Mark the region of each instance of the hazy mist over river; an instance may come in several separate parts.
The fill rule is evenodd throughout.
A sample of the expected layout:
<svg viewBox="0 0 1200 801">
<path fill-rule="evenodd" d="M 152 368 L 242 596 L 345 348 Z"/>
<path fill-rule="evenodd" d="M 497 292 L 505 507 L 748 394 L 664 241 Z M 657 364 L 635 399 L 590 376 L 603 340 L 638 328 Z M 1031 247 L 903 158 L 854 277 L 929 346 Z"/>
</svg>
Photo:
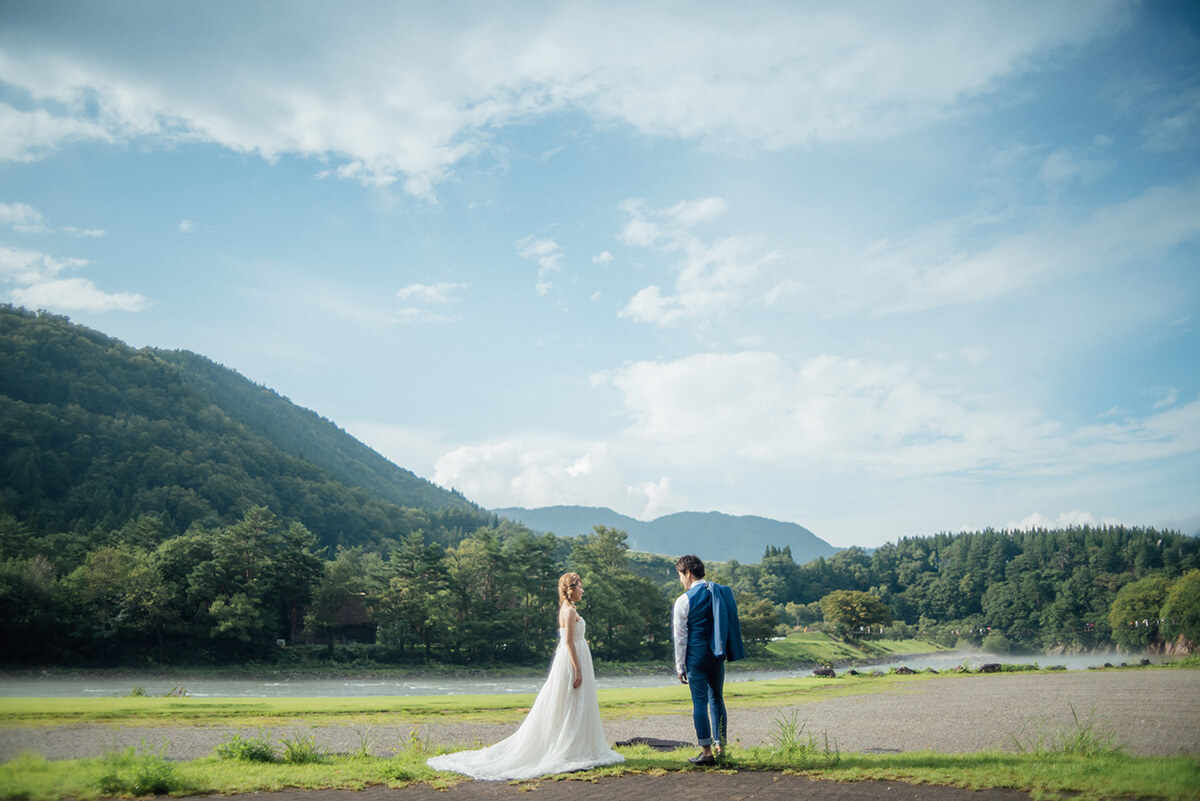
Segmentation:
<svg viewBox="0 0 1200 801">
<path fill-rule="evenodd" d="M 541 687 L 544 675 L 493 678 L 434 676 L 373 678 L 370 671 L 364 671 L 364 677 L 312 678 L 291 676 L 239 678 L 188 677 L 178 674 L 167 677 L 151 673 L 123 673 L 118 676 L 30 676 L 0 677 L 0 697 L 100 697 L 129 695 L 134 686 L 144 688 L 147 695 L 163 695 L 181 688 L 191 697 L 347 697 L 533 693 Z M 949 670 L 961 664 L 974 668 L 989 661 L 1017 664 L 1061 665 L 1072 671 L 1104 664 L 1137 663 L 1143 657 L 1112 652 L 1067 656 L 1027 655 L 1000 655 L 957 651 L 913 657 L 877 665 L 858 667 L 858 671 L 883 670 L 904 665 L 914 669 Z M 601 668 L 596 680 L 600 689 L 672 686 L 676 681 L 669 673 L 605 676 Z M 727 682 L 786 678 L 810 675 L 811 670 L 729 670 Z M 1155 662 L 1166 661 L 1161 657 L 1152 657 Z"/>
</svg>

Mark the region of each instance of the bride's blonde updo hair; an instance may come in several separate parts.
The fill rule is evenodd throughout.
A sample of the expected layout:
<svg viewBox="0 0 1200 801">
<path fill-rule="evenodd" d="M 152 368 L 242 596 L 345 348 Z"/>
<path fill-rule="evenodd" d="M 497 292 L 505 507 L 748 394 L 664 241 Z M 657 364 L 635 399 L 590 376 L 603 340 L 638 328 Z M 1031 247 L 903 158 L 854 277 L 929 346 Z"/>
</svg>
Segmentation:
<svg viewBox="0 0 1200 801">
<path fill-rule="evenodd" d="M 574 606 L 570 599 L 570 593 L 573 586 L 582 584 L 582 580 L 578 574 L 574 572 L 568 572 L 561 576 L 558 583 L 558 592 L 560 603 L 565 603 Z"/>
</svg>

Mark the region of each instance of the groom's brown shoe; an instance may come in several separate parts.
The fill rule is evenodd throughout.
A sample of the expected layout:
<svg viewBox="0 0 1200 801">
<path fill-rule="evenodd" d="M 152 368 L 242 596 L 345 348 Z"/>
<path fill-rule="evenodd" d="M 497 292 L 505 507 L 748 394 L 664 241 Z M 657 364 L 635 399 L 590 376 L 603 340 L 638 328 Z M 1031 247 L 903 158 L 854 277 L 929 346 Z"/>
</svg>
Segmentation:
<svg viewBox="0 0 1200 801">
<path fill-rule="evenodd" d="M 703 766 L 712 766 L 716 764 L 716 758 L 711 755 L 701 754 L 687 760 L 694 765 Z"/>
</svg>

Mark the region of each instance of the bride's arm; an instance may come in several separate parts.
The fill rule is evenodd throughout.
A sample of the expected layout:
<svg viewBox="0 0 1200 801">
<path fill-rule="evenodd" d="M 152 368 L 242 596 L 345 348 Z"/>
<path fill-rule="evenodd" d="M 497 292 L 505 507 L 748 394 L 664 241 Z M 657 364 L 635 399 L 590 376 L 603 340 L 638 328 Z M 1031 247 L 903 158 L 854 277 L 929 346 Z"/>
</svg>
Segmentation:
<svg viewBox="0 0 1200 801">
<path fill-rule="evenodd" d="M 565 607 L 564 611 L 566 616 L 565 626 L 566 630 L 565 634 L 567 647 L 574 674 L 572 687 L 577 689 L 581 686 L 583 678 L 575 645 L 574 636 L 578 615 L 573 607 Z"/>
</svg>

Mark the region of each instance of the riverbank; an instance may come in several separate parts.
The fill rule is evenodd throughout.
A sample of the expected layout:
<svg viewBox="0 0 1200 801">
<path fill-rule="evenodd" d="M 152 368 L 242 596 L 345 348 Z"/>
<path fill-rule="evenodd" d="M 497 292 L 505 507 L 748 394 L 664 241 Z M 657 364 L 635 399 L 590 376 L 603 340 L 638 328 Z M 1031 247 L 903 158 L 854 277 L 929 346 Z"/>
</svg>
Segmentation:
<svg viewBox="0 0 1200 801">
<path fill-rule="evenodd" d="M 372 683 L 445 683 L 539 682 L 545 675 L 545 664 L 467 666 L 439 664 L 424 665 L 330 664 L 307 665 L 163 666 L 105 668 L 58 666 L 0 669 L 0 684 L 95 680 L 123 693 L 154 684 L 159 694 L 175 688 L 186 691 L 199 683 L 256 681 L 275 684 L 347 681 L 366 685 Z M 807 675 L 817 668 L 830 667 L 839 670 L 907 665 L 916 669 L 950 670 L 960 665 L 975 666 L 985 662 L 1020 664 L 1060 665 L 1068 669 L 1081 669 L 1125 662 L 1136 665 L 1145 655 L 1103 651 L 1071 655 L 1037 654 L 991 654 L 974 651 L 954 651 L 925 640 L 892 640 L 847 643 L 818 632 L 794 635 L 769 644 L 766 651 L 726 666 L 731 681 L 753 679 L 756 674 Z M 668 660 L 648 662 L 610 662 L 595 660 L 596 674 L 601 682 L 640 677 L 673 678 L 673 667 Z M 1153 655 L 1156 665 L 1184 658 Z M 34 692 L 4 693 L 0 686 L 0 694 L 39 694 Z"/>
<path fill-rule="evenodd" d="M 420 665 L 382 665 L 375 663 L 317 661 L 299 664 L 254 663 L 232 666 L 193 666 L 97 667 L 50 666 L 0 669 L 0 679 L 24 680 L 34 678 L 90 678 L 111 680 L 149 678 L 158 680 L 291 679 L 333 680 L 351 678 L 370 681 L 377 680 L 436 679 L 479 680 L 544 676 L 547 660 L 527 665 L 491 664 L 477 666 L 436 663 Z M 927 640 L 879 640 L 858 642 L 842 641 L 820 632 L 793 634 L 770 643 L 749 658 L 729 665 L 730 673 L 754 671 L 809 671 L 820 666 L 855 667 L 886 663 L 895 659 L 944 652 L 949 650 Z M 615 662 L 595 659 L 596 674 L 605 676 L 672 675 L 673 667 L 669 658 L 647 662 Z"/>
<path fill-rule="evenodd" d="M 865 678 L 837 689 L 806 694 L 730 698 L 730 727 L 735 747 L 773 744 L 791 715 L 804 733 L 843 752 L 939 751 L 946 754 L 990 750 L 1015 751 L 1085 724 L 1098 733 L 1110 733 L 1133 756 L 1200 755 L 1200 670 L 1139 669 L 1043 673 Z M 418 741 L 463 746 L 496 742 L 514 731 L 527 700 L 515 698 L 487 713 L 485 709 L 458 716 L 449 707 L 436 714 L 415 714 L 419 699 L 394 699 L 387 713 L 348 712 L 341 718 L 301 712 L 303 699 L 295 699 L 297 714 L 210 725 L 199 719 L 173 726 L 171 713 L 152 723 L 116 724 L 99 716 L 56 727 L 10 719 L 0 726 L 0 760 L 8 760 L 25 750 L 36 752 L 51 760 L 94 756 L 131 746 L 162 746 L 171 759 L 192 759 L 211 754 L 216 746 L 235 734 L 265 735 L 276 741 L 286 736 L 312 736 L 320 747 L 330 752 L 353 753 L 366 745 L 372 754 L 385 757 Z M 621 691 L 600 691 L 606 733 L 612 742 L 642 737 L 689 741 L 693 740 L 685 688 L 675 688 L 649 715 L 621 702 Z M 146 699 L 163 703 L 171 699 Z"/>
</svg>

